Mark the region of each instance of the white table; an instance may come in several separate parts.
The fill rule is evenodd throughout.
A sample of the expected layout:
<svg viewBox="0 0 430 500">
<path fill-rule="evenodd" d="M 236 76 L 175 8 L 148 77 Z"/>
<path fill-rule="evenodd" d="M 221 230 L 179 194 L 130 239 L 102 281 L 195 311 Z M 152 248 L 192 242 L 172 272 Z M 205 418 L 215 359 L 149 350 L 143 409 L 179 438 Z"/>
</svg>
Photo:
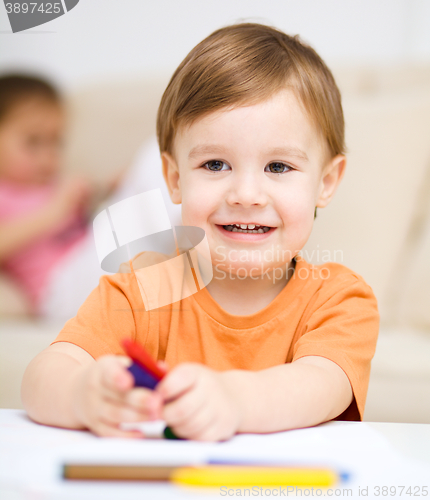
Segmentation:
<svg viewBox="0 0 430 500">
<path fill-rule="evenodd" d="M 22 410 L 0 410 L 0 500 L 32 499 L 69 500 L 83 500 L 139 498 L 151 500 L 164 499 L 203 498 L 207 499 L 222 497 L 219 490 L 206 491 L 181 489 L 167 483 L 99 482 L 66 482 L 61 477 L 61 465 L 66 461 L 80 461 L 102 463 L 147 463 L 154 460 L 159 464 L 179 460 L 203 460 L 208 457 L 217 458 L 252 458 L 278 460 L 293 464 L 328 465 L 351 474 L 350 481 L 333 486 L 332 496 L 342 498 L 363 498 L 363 488 L 367 488 L 368 498 L 418 498 L 430 497 L 430 424 L 411 424 L 352 422 L 331 422 L 310 428 L 265 435 L 240 435 L 225 443 L 203 443 L 155 439 L 131 440 L 98 438 L 90 433 L 49 427 L 33 423 Z M 252 495 L 253 498 L 282 495 L 282 491 L 272 489 L 271 493 Z M 318 496 L 316 490 L 307 494 L 303 492 L 302 496 Z M 383 495 L 383 486 L 388 487 L 388 495 Z M 319 496 L 328 496 L 326 490 L 321 490 Z M 412 495 L 405 493 L 410 486 Z M 290 491 L 287 496 L 295 496 Z"/>
</svg>

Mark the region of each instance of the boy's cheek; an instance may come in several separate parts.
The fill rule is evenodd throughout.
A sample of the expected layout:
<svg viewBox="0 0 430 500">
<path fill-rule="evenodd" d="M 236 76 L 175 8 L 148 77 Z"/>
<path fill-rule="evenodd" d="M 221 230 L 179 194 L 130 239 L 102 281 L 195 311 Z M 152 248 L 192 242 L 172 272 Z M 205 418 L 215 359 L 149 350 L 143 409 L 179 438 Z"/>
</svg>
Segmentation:
<svg viewBox="0 0 430 500">
<path fill-rule="evenodd" d="M 182 187 L 182 219 L 184 225 L 196 225 L 196 223 L 204 223 L 207 219 L 207 215 L 216 210 L 219 204 L 219 200 L 223 198 L 223 192 L 217 192 L 212 183 L 200 182 L 193 182 L 190 178 L 187 184 Z M 202 211 L 202 207 L 204 207 L 204 211 Z"/>
</svg>

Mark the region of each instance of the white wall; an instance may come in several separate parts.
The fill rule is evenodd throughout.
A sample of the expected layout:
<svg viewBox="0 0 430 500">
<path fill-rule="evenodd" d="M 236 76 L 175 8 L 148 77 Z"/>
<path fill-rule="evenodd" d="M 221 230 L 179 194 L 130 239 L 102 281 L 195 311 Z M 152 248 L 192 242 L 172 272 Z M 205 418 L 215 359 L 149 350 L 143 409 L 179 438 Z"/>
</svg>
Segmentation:
<svg viewBox="0 0 430 500">
<path fill-rule="evenodd" d="M 11 34 L 3 1 L 0 5 L 0 72 L 12 69 L 33 69 L 45 72 L 67 88 L 110 77 L 124 77 L 138 73 L 142 75 L 157 73 L 170 74 L 193 46 L 216 28 L 244 19 L 272 24 L 291 34 L 299 33 L 303 39 L 312 44 L 328 64 L 365 62 L 388 63 L 397 60 L 430 60 L 430 0 L 174 0 L 80 0 L 79 4 L 69 13 L 49 23 L 26 32 Z"/>
</svg>

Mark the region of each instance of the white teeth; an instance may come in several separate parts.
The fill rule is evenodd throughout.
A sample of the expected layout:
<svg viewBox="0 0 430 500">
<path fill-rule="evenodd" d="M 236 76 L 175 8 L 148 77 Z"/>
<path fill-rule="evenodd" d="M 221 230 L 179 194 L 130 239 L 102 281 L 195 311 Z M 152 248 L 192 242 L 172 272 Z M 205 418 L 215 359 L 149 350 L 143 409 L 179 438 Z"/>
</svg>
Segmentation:
<svg viewBox="0 0 430 500">
<path fill-rule="evenodd" d="M 265 226 L 261 227 L 258 225 L 251 224 L 249 225 L 237 224 L 233 225 L 232 224 L 223 226 L 226 230 L 233 232 L 250 233 L 265 233 L 269 231 L 270 227 Z"/>
<path fill-rule="evenodd" d="M 244 229 L 242 230 L 248 229 L 252 229 L 250 230 L 261 227 L 260 225 L 256 224 L 231 224 L 231 226 L 234 226 L 238 228 L 239 229 Z"/>
</svg>

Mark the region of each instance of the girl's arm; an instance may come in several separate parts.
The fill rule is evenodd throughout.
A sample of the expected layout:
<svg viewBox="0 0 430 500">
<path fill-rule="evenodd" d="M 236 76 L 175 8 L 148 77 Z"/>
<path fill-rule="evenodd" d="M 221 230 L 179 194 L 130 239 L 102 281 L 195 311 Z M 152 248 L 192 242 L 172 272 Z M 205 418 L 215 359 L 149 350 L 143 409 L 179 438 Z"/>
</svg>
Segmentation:
<svg viewBox="0 0 430 500">
<path fill-rule="evenodd" d="M 61 226 L 70 215 L 77 212 L 86 202 L 89 195 L 89 185 L 81 179 L 69 179 L 62 183 L 53 197 L 47 204 L 32 213 L 20 217 L 7 222 L 0 223 L 0 263 L 35 240 L 47 233 Z"/>
<path fill-rule="evenodd" d="M 30 243 L 49 231 L 53 225 L 53 218 L 49 211 L 44 208 L 42 209 L 9 222 L 4 222 L 0 224 L 0 263 L 9 257 L 15 252 L 20 250 Z"/>
</svg>

